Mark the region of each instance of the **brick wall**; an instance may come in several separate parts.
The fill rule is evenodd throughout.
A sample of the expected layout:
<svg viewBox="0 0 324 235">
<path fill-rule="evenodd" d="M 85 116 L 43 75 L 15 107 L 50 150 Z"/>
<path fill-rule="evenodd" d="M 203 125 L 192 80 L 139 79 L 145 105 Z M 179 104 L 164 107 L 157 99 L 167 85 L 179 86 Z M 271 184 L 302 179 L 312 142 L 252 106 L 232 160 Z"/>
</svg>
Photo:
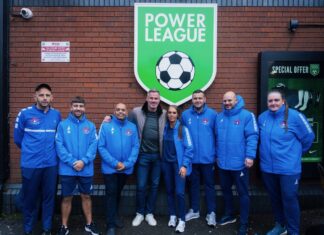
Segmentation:
<svg viewBox="0 0 324 235">
<path fill-rule="evenodd" d="M 133 11 L 133 7 L 51 7 L 47 8 L 33 7 L 34 16 L 32 20 L 26 21 L 20 18 L 12 18 L 10 24 L 10 128 L 11 132 L 10 149 L 10 160 L 11 174 L 9 182 L 14 183 L 20 182 L 19 153 L 12 140 L 13 124 L 15 118 L 20 109 L 31 104 L 34 88 L 37 84 L 45 82 L 52 86 L 54 97 L 54 107 L 60 109 L 64 118 L 69 110 L 69 100 L 76 95 L 84 96 L 87 102 L 87 109 L 88 117 L 95 122 L 98 129 L 104 115 L 113 111 L 114 104 L 118 102 L 125 102 L 130 108 L 142 104 L 145 97 L 145 93 L 135 80 L 133 69 Z M 310 51 L 324 51 L 324 28 L 300 28 L 293 34 L 288 31 L 288 23 L 291 18 L 296 18 L 303 23 L 324 23 L 324 8 L 252 7 L 218 7 L 218 55 L 217 74 L 214 83 L 207 91 L 207 101 L 210 106 L 219 110 L 223 92 L 233 90 L 241 94 L 245 99 L 247 108 L 255 112 L 257 108 L 258 80 L 257 74 L 258 58 L 258 53 L 265 50 Z M 71 41 L 71 63 L 40 63 L 40 41 Z M 100 161 L 96 159 L 96 182 L 101 182 Z M 14 11 L 21 10 L 17 7 Z"/>
</svg>

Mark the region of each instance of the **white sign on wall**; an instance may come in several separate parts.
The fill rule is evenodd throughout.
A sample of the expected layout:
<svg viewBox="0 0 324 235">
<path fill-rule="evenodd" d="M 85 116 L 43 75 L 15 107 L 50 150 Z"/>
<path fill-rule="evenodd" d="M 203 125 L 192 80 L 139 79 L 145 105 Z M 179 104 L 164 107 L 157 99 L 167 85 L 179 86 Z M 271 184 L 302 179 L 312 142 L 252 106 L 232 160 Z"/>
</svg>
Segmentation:
<svg viewBox="0 0 324 235">
<path fill-rule="evenodd" d="M 41 44 L 41 62 L 70 62 L 70 42 L 48 42 L 42 41 Z"/>
</svg>

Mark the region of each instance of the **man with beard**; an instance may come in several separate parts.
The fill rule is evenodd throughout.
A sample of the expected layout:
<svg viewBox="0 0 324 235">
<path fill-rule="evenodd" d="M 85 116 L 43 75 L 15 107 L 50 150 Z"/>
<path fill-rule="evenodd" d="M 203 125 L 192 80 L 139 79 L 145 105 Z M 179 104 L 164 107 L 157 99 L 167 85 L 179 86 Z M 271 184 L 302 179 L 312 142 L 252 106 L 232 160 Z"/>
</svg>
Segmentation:
<svg viewBox="0 0 324 235">
<path fill-rule="evenodd" d="M 55 135 L 57 126 L 61 120 L 61 113 L 50 106 L 53 100 L 52 89 L 48 84 L 39 84 L 35 89 L 35 93 L 34 97 L 36 104 L 21 110 L 16 119 L 14 133 L 14 142 L 21 151 L 21 162 L 20 160 L 22 179 L 22 196 L 24 232 L 27 235 L 32 233 L 37 217 L 37 204 L 40 200 L 42 212 L 42 219 L 43 235 L 51 235 L 52 221 L 56 190 L 57 168 L 57 157 L 55 147 Z M 39 195 L 39 200 L 36 200 L 37 195 Z"/>
<path fill-rule="evenodd" d="M 258 129 L 256 120 L 254 114 L 243 108 L 245 105 L 243 98 L 232 91 L 227 91 L 223 97 L 223 111 L 217 116 L 216 130 L 217 152 L 217 162 L 219 169 L 220 182 L 225 202 L 225 214 L 218 222 L 219 225 L 224 225 L 236 222 L 236 219 L 233 214 L 233 199 L 232 186 L 234 183 L 239 196 L 240 206 L 240 226 L 238 231 L 238 235 L 246 235 L 248 231 L 248 222 L 250 201 L 248 189 L 249 189 L 249 168 L 252 167 L 255 160 L 258 141 Z"/>
<path fill-rule="evenodd" d="M 215 166 L 216 154 L 215 133 L 214 131 L 217 114 L 214 110 L 208 107 L 206 103 L 206 97 L 203 91 L 197 90 L 192 93 L 192 106 L 182 113 L 182 123 L 188 128 L 192 138 L 194 149 L 194 154 L 192 162 L 192 172 L 189 178 L 190 185 L 191 207 L 185 217 L 186 221 L 199 218 L 201 213 L 199 211 L 200 207 L 199 203 L 200 201 L 200 176 L 202 175 L 205 188 L 207 211 L 206 221 L 209 226 L 216 226 L 216 206 L 215 175 Z"/>
<path fill-rule="evenodd" d="M 95 125 L 85 117 L 85 100 L 81 97 L 77 96 L 71 100 L 71 111 L 67 118 L 59 124 L 56 139 L 56 147 L 59 159 L 59 172 L 62 189 L 62 200 L 61 204 L 62 224 L 57 234 L 60 235 L 67 235 L 69 232 L 68 225 L 68 221 L 72 206 L 72 199 L 74 194 L 79 190 L 82 203 L 82 208 L 86 219 L 85 230 L 93 235 L 97 235 L 99 234 L 92 218 L 92 203 L 90 193 L 91 195 L 94 170 L 93 162 L 96 156 L 97 146 L 97 138 Z"/>
</svg>

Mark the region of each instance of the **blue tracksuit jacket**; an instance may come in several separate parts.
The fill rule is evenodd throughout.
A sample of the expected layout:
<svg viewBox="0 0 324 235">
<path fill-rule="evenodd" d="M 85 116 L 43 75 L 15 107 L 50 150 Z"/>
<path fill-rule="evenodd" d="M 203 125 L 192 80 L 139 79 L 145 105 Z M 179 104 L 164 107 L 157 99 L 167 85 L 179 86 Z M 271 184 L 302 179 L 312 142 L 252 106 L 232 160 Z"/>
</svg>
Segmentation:
<svg viewBox="0 0 324 235">
<path fill-rule="evenodd" d="M 183 112 L 182 116 L 181 121 L 189 130 L 193 142 L 194 148 L 194 155 L 192 163 L 197 164 L 210 164 L 215 162 L 216 150 L 215 135 L 215 131 L 214 131 L 217 114 L 214 110 L 210 108 L 205 104 L 201 113 L 197 113 L 192 105 L 190 108 Z"/>
<path fill-rule="evenodd" d="M 245 166 L 245 158 L 255 159 L 258 142 L 258 129 L 256 119 L 253 113 L 250 112 L 243 108 L 245 104 L 242 97 L 238 95 L 237 98 L 237 103 L 232 109 L 226 110 L 223 106 L 223 111 L 217 115 L 216 129 L 216 137 L 217 161 L 218 165 L 221 169 L 228 170 L 242 170 Z"/>
<path fill-rule="evenodd" d="M 51 108 L 45 113 L 34 105 L 29 107 L 22 109 L 19 113 L 16 119 L 14 133 L 14 141 L 17 146 L 21 149 L 21 167 L 26 168 L 42 168 L 49 167 L 57 165 L 57 159 L 55 147 L 55 135 L 57 126 L 61 120 L 61 115 L 59 111 Z"/>
<path fill-rule="evenodd" d="M 131 174 L 133 171 L 133 167 L 137 159 L 138 154 L 139 150 L 139 138 L 136 125 L 126 119 L 123 121 L 118 120 L 114 115 L 111 122 L 102 124 L 100 129 L 99 136 L 98 149 L 102 159 L 101 167 L 102 173 L 107 174 L 120 173 Z M 118 162 L 122 162 L 125 166 L 125 169 L 122 171 L 117 171 L 116 168 Z"/>
<path fill-rule="evenodd" d="M 289 111 L 287 123 L 284 122 L 284 116 L 285 104 L 278 111 L 274 112 L 268 110 L 264 112 L 259 116 L 258 121 L 260 132 L 260 166 L 262 171 L 270 173 L 289 175 L 297 174 L 301 173 L 301 160 L 302 154 L 306 152 L 311 146 L 314 139 L 314 134 L 310 125 L 304 115 L 293 109 L 289 109 Z M 288 125 L 288 131 L 284 130 L 286 125 Z"/>
<path fill-rule="evenodd" d="M 178 133 L 178 129 L 180 125 L 180 121 L 177 121 L 175 127 L 174 136 L 174 142 L 176 150 L 177 157 L 177 161 L 179 169 L 183 166 L 187 168 L 187 175 L 190 175 L 192 170 L 192 166 L 193 150 L 193 146 L 190 134 L 188 129 L 184 126 L 182 126 L 182 139 L 179 138 Z M 164 136 L 166 135 L 167 129 L 169 125 L 168 121 L 164 129 Z"/>
<path fill-rule="evenodd" d="M 93 162 L 96 156 L 97 148 L 97 142 L 96 128 L 93 122 L 88 120 L 84 114 L 79 121 L 71 112 L 67 118 L 59 124 L 57 133 L 56 138 L 56 148 L 59 159 L 59 174 L 62 175 L 75 176 L 79 176 L 86 177 L 93 176 L 94 172 L 93 166 Z M 73 167 L 73 163 L 78 160 L 82 160 L 84 163 L 84 168 L 80 171 L 76 171 Z"/>
</svg>

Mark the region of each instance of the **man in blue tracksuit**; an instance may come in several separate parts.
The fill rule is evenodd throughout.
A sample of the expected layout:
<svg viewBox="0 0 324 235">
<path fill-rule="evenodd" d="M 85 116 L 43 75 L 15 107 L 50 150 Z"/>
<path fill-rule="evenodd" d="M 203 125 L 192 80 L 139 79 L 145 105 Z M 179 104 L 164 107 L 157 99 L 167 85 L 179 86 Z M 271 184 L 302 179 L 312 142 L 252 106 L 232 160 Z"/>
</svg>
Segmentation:
<svg viewBox="0 0 324 235">
<path fill-rule="evenodd" d="M 315 137 L 311 127 L 304 115 L 293 109 L 289 108 L 283 93 L 279 90 L 273 90 L 268 93 L 267 101 L 268 109 L 259 116 L 258 121 L 260 132 L 260 165 L 263 181 L 270 197 L 275 219 L 275 225 L 271 230 L 267 232 L 267 235 L 284 235 L 282 234 L 296 235 L 300 235 L 300 213 L 298 195 L 299 182 L 301 174 L 301 162 L 302 154 L 306 153 L 311 146 Z"/>
<path fill-rule="evenodd" d="M 51 87 L 47 84 L 41 84 L 36 87 L 34 96 L 36 103 L 35 105 L 22 109 L 19 113 L 16 119 L 14 133 L 14 142 L 21 150 L 21 156 L 22 192 L 24 231 L 25 234 L 31 234 L 37 218 L 37 195 L 39 195 L 42 211 L 42 220 L 43 234 L 47 235 L 51 234 L 52 218 L 54 207 L 56 189 L 57 169 L 57 158 L 55 148 L 55 135 L 57 126 L 61 120 L 61 113 L 50 106 L 53 99 Z"/>
<path fill-rule="evenodd" d="M 100 128 L 99 137 L 98 149 L 102 159 L 101 164 L 101 170 L 104 175 L 104 179 L 106 190 L 106 213 L 107 231 L 106 235 L 115 235 L 115 227 L 120 227 L 120 222 L 117 216 L 119 203 L 120 202 L 121 192 L 126 182 L 128 175 L 132 174 L 134 165 L 137 159 L 139 148 L 139 138 L 136 125 L 127 120 L 127 110 L 125 104 L 120 103 L 116 105 L 114 114 L 110 122 L 104 122 Z"/>
<path fill-rule="evenodd" d="M 95 158 L 97 150 L 97 141 L 96 128 L 93 122 L 89 121 L 86 117 L 85 112 L 85 100 L 81 97 L 77 96 L 71 100 L 71 111 L 66 119 L 59 124 L 56 139 L 56 148 L 59 159 L 59 172 L 62 189 L 62 199 L 61 206 L 62 224 L 57 234 L 60 235 L 67 235 L 69 232 L 68 225 L 68 221 L 72 206 L 72 199 L 77 190 L 80 192 L 82 204 L 82 208 L 86 219 L 85 231 L 89 232 L 93 235 L 97 235 L 99 234 L 95 225 L 92 219 L 92 203 L 90 195 L 92 188 L 92 184 L 94 172 L 93 162 Z"/>
<path fill-rule="evenodd" d="M 248 228 L 248 221 L 250 200 L 248 191 L 249 183 L 249 169 L 253 164 L 256 154 L 258 139 L 258 129 L 256 120 L 254 114 L 244 109 L 244 102 L 243 98 L 232 91 L 227 91 L 223 97 L 223 110 L 217 117 L 216 127 L 217 157 L 217 163 L 219 168 L 220 182 L 225 202 L 225 214 L 218 223 L 221 225 L 225 225 L 229 223 L 233 223 L 237 220 L 233 215 L 233 201 L 232 186 L 235 182 L 240 201 L 240 226 L 238 231 L 238 235 L 246 235 Z"/>
<path fill-rule="evenodd" d="M 191 208 L 185 217 L 186 221 L 199 218 L 200 216 L 199 210 L 200 208 L 199 204 L 200 200 L 200 175 L 202 175 L 205 187 L 207 211 L 206 221 L 209 226 L 216 226 L 216 205 L 215 198 L 216 194 L 215 189 L 215 163 L 216 155 L 215 130 L 215 125 L 217 114 L 215 111 L 207 106 L 205 94 L 200 90 L 195 90 L 192 95 L 192 105 L 190 108 L 183 112 L 181 122 L 188 128 L 192 138 L 194 149 L 194 154 L 192 162 L 192 172 L 189 179 L 190 180 Z"/>
</svg>

